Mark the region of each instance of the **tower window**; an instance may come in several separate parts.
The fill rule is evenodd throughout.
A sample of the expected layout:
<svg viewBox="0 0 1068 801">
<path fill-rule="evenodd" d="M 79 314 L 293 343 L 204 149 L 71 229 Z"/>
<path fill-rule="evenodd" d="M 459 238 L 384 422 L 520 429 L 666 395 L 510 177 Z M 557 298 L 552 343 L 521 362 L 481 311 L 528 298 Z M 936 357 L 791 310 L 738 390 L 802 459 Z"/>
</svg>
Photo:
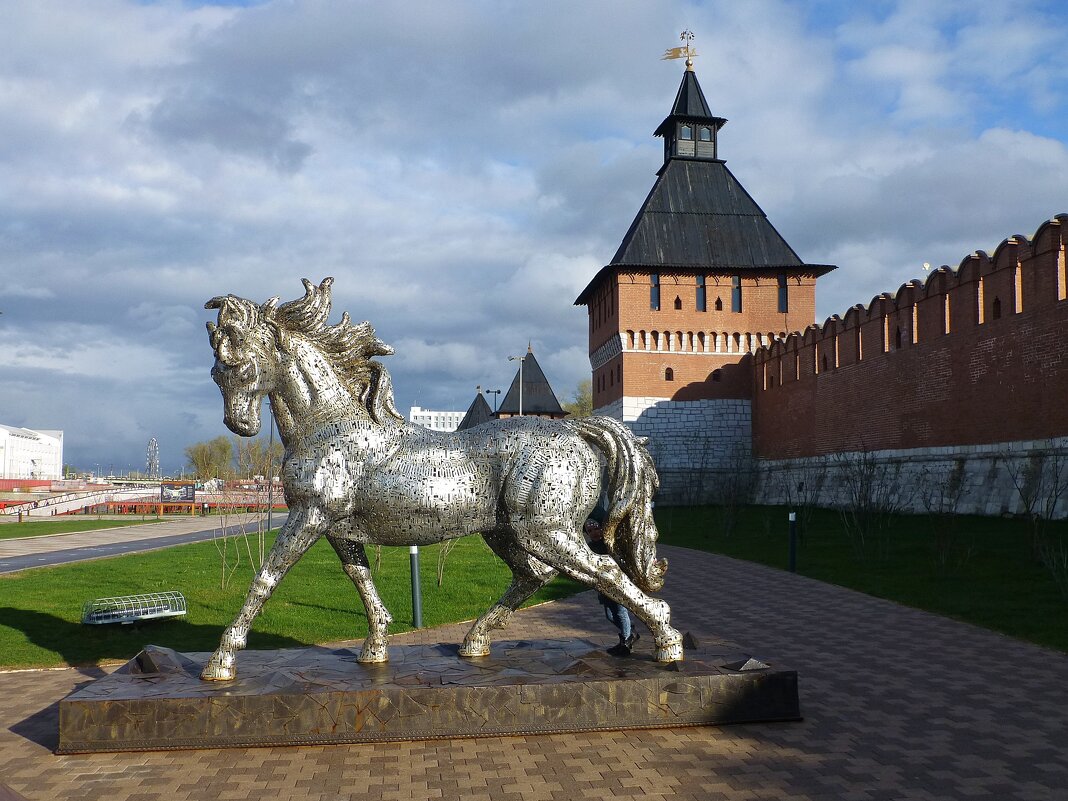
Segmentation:
<svg viewBox="0 0 1068 801">
<path fill-rule="evenodd" d="M 664 376 L 665 381 L 674 381 L 674 376 L 673 370 L 671 367 L 665 368 Z"/>
<path fill-rule="evenodd" d="M 741 281 L 740 276 L 736 275 L 732 277 L 731 311 L 737 313 L 742 313 L 742 304 Z"/>
<path fill-rule="evenodd" d="M 698 275 L 696 278 L 696 310 L 702 312 L 706 311 L 706 296 L 705 275 Z"/>
<path fill-rule="evenodd" d="M 659 274 L 655 273 L 650 275 L 650 308 L 653 310 L 660 310 L 660 289 Z"/>
<path fill-rule="evenodd" d="M 715 311 L 723 311 L 723 303 L 721 298 L 717 297 L 714 304 Z"/>
<path fill-rule="evenodd" d="M 699 130 L 699 137 L 700 141 L 707 142 L 711 142 L 711 129 L 707 127 L 701 127 Z"/>
<path fill-rule="evenodd" d="M 682 125 L 680 129 L 680 139 L 685 140 L 693 140 L 693 130 L 691 126 L 687 125 Z"/>
<path fill-rule="evenodd" d="M 789 310 L 789 303 L 787 277 L 785 274 L 779 274 L 778 279 L 778 313 L 787 313 Z"/>
<path fill-rule="evenodd" d="M 674 309 L 678 310 L 682 310 L 682 301 L 680 296 L 676 296 L 674 303 Z"/>
</svg>

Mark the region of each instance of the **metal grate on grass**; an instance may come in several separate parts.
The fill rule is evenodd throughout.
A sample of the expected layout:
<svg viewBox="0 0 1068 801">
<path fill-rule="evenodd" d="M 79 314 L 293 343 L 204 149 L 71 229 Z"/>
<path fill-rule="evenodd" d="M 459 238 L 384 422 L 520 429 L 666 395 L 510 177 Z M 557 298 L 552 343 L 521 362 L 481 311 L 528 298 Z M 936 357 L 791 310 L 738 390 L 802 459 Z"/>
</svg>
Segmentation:
<svg viewBox="0 0 1068 801">
<path fill-rule="evenodd" d="M 127 624 L 141 621 L 185 615 L 187 610 L 186 599 L 179 591 L 164 592 L 103 598 L 87 601 L 82 607 L 82 624 Z"/>
</svg>

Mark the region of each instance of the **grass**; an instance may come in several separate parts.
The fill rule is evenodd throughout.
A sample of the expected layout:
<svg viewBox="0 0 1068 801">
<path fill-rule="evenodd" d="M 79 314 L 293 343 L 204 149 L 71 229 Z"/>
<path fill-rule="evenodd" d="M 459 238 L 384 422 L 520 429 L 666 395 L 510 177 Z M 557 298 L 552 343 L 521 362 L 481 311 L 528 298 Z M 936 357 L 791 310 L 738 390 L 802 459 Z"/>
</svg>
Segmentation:
<svg viewBox="0 0 1068 801">
<path fill-rule="evenodd" d="M 189 651 L 213 651 L 223 628 L 238 612 L 253 573 L 242 538 L 228 541 L 242 549 L 242 560 L 225 590 L 221 586 L 221 559 L 215 543 L 206 542 L 149 553 L 23 572 L 0 578 L 0 667 L 87 665 L 130 658 L 148 643 Z M 834 511 L 814 511 L 798 546 L 798 573 L 1068 652 L 1068 601 L 1047 569 L 1032 555 L 1030 530 L 1023 521 L 964 516 L 947 519 L 919 516 L 896 516 L 879 549 L 860 554 Z M 366 635 L 366 622 L 359 598 L 328 543 L 320 541 L 291 570 L 252 627 L 249 648 L 280 648 L 359 638 Z M 660 508 L 656 512 L 662 542 L 722 554 L 786 570 L 788 547 L 787 510 L 775 507 L 743 508 L 732 534 L 724 531 L 722 510 L 712 507 Z M 436 586 L 437 547 L 421 548 L 421 578 L 425 627 L 471 619 L 485 611 L 503 592 L 511 574 L 478 537 L 459 541 L 447 558 L 443 587 Z M 80 623 L 81 604 L 93 598 L 167 590 L 183 591 L 189 606 L 187 618 L 124 626 L 85 626 Z M 395 619 L 390 632 L 410 630 L 412 616 L 407 548 L 383 548 L 382 566 L 374 576 L 381 595 Z M 532 603 L 561 598 L 583 588 L 558 578 L 532 599 Z M 1050 534 L 1068 545 L 1068 524 L 1057 523 Z M 78 521 L 113 526 L 115 521 Z"/>
<path fill-rule="evenodd" d="M 0 539 L 6 539 L 79 532 L 150 523 L 155 519 L 106 520 L 65 518 L 58 520 L 28 520 L 21 523 L 8 523 L 0 524 Z"/>
<path fill-rule="evenodd" d="M 798 544 L 797 570 L 800 574 L 983 627 L 1068 653 L 1068 601 L 1051 574 L 1032 553 L 1030 529 L 1025 521 L 971 516 L 940 518 L 929 516 L 895 516 L 878 550 L 860 554 L 835 511 L 815 510 Z M 775 507 L 750 507 L 742 510 L 734 532 L 724 534 L 723 511 L 714 507 L 662 508 L 655 511 L 663 543 L 713 552 L 786 570 L 788 558 L 787 509 Z M 1048 535 L 1068 545 L 1068 523 L 1051 524 Z"/>
<path fill-rule="evenodd" d="M 225 589 L 221 588 L 221 559 L 215 543 L 205 542 L 155 552 L 22 572 L 0 579 L 0 667 L 91 665 L 132 658 L 147 643 L 188 651 L 211 651 L 217 646 L 222 630 L 239 611 L 253 574 L 243 540 L 234 538 L 242 551 L 242 561 Z M 366 619 L 356 589 L 341 569 L 338 558 L 326 541 L 320 541 L 293 567 L 255 621 L 248 648 L 271 649 L 365 637 Z M 457 542 L 446 561 L 443 586 L 438 588 L 436 574 L 437 546 L 420 549 L 423 623 L 426 627 L 476 618 L 502 594 L 510 579 L 510 571 L 479 538 L 469 537 Z M 82 603 L 93 598 L 179 589 L 187 599 L 188 611 L 184 618 L 129 625 L 87 626 L 80 623 Z M 411 629 L 412 613 L 408 548 L 383 548 L 382 566 L 374 575 L 379 592 L 394 618 L 391 634 Z M 567 596 L 583 587 L 558 578 L 528 602 L 535 603 Z"/>
</svg>

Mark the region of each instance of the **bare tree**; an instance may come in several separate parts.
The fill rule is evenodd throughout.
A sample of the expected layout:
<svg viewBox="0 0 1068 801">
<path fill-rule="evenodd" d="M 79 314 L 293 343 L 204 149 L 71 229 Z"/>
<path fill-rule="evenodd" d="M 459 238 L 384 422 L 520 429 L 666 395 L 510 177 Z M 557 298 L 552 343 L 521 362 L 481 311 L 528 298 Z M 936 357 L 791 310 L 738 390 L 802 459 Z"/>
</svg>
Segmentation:
<svg viewBox="0 0 1068 801">
<path fill-rule="evenodd" d="M 718 495 L 720 502 L 720 522 L 723 533 L 729 536 L 735 533 L 742 509 L 751 504 L 755 485 L 755 472 L 752 458 L 748 448 L 740 443 L 734 443 L 725 462 L 725 467 L 720 473 L 720 491 Z"/>
<path fill-rule="evenodd" d="M 198 479 L 205 480 L 216 478 L 226 478 L 232 472 L 231 463 L 233 456 L 233 448 L 229 439 L 224 436 L 219 436 L 210 441 L 194 443 L 184 449 L 188 464 Z"/>
<path fill-rule="evenodd" d="M 798 513 L 799 537 L 803 541 L 805 533 L 809 528 L 814 510 L 818 508 L 827 476 L 828 460 L 826 456 L 818 456 L 805 459 L 795 468 L 781 470 L 776 476 L 779 488 L 779 495 L 787 507 Z"/>
<path fill-rule="evenodd" d="M 902 494 L 898 473 L 899 466 L 879 460 L 868 450 L 859 452 L 834 454 L 832 458 L 846 492 L 845 502 L 839 509 L 844 528 L 851 541 L 855 554 L 859 559 L 884 558 L 889 554 L 889 534 L 894 515 L 900 511 Z"/>
<path fill-rule="evenodd" d="M 920 472 L 920 499 L 931 523 L 936 562 L 940 572 L 946 573 L 959 571 L 969 560 L 973 552 L 972 543 L 960 541 L 960 516 L 958 511 L 965 492 L 965 459 L 957 458 L 950 470 L 938 470 L 925 465 Z"/>
<path fill-rule="evenodd" d="M 1023 460 L 1002 453 L 1006 469 L 1020 499 L 1024 516 L 1029 523 L 1032 555 L 1048 569 L 1063 594 L 1068 598 L 1068 543 L 1063 536 L 1052 530 L 1049 524 L 1055 517 L 1060 503 L 1068 491 L 1068 459 L 1053 440 L 1047 440 L 1043 448 Z"/>
</svg>

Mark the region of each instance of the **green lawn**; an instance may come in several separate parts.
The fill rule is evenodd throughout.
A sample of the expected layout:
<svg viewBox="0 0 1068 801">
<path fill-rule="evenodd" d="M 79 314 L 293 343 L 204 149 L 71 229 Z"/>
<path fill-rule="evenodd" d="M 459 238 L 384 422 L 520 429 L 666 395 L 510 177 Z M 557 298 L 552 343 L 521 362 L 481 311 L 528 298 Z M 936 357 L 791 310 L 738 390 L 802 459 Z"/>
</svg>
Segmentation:
<svg viewBox="0 0 1068 801">
<path fill-rule="evenodd" d="M 214 543 L 208 542 L 117 558 L 27 571 L 0 578 L 0 667 L 96 664 L 107 660 L 127 660 L 149 642 L 185 651 L 213 651 L 222 630 L 238 611 L 253 574 L 243 539 L 230 539 L 230 556 L 240 544 L 243 557 L 226 589 L 221 589 L 221 558 Z M 1032 555 L 1029 530 L 1024 522 L 968 516 L 940 520 L 923 516 L 898 516 L 877 547 L 859 554 L 835 511 L 814 511 L 800 541 L 797 570 L 804 575 L 952 617 L 1068 652 L 1068 602 L 1047 569 Z M 367 625 L 359 598 L 327 542 L 319 542 L 290 572 L 256 621 L 249 642 L 249 648 L 290 647 L 364 637 Z M 682 508 L 660 507 L 656 513 L 662 542 L 729 555 L 783 569 L 787 567 L 788 527 L 785 508 L 753 507 L 743 509 L 731 534 L 725 533 L 723 510 L 712 507 Z M 508 584 L 510 573 L 478 537 L 460 540 L 446 561 L 444 586 L 436 583 L 437 547 L 421 549 L 424 626 L 472 619 L 490 606 Z M 126 626 L 85 626 L 79 623 L 82 603 L 93 598 L 167 590 L 181 590 L 190 605 L 187 618 Z M 385 548 L 375 583 L 395 619 L 391 633 L 412 628 L 408 549 Z M 582 589 L 578 584 L 557 579 L 530 602 L 552 600 Z M 1053 534 L 1068 544 L 1068 524 L 1057 524 Z"/>
<path fill-rule="evenodd" d="M 0 524 L 0 539 L 16 538 L 87 531 L 150 523 L 155 522 L 155 518 L 122 520 L 105 520 L 65 517 L 60 519 L 38 520 L 26 520 L 20 524 L 16 522 Z"/>
<path fill-rule="evenodd" d="M 0 666 L 94 665 L 105 661 L 130 659 L 147 643 L 188 651 L 210 651 L 216 647 L 223 628 L 238 612 L 253 574 L 245 552 L 227 588 L 221 590 L 221 559 L 213 541 L 155 552 L 27 571 L 0 578 Z M 254 624 L 248 647 L 264 649 L 296 646 L 364 637 L 367 622 L 356 589 L 341 569 L 338 558 L 326 541 L 318 542 L 289 573 Z M 500 596 L 510 579 L 510 571 L 478 537 L 460 540 L 446 559 L 443 587 L 436 586 L 437 547 L 421 548 L 423 623 L 426 627 L 476 618 Z M 83 602 L 97 597 L 180 590 L 188 601 L 186 618 L 131 625 L 87 626 L 79 623 Z M 391 634 L 412 628 L 408 548 L 384 548 L 381 569 L 374 575 L 380 594 L 394 617 Z M 529 603 L 561 598 L 583 588 L 558 578 Z M 246 549 L 243 540 L 234 537 L 230 544 Z"/>
<path fill-rule="evenodd" d="M 815 509 L 800 540 L 796 567 L 800 574 L 950 617 L 1063 651 L 1068 651 L 1068 601 L 1048 569 L 1032 554 L 1030 529 L 1024 521 L 971 516 L 940 518 L 928 516 L 895 516 L 887 532 L 862 553 L 843 527 L 839 513 Z M 725 534 L 724 510 L 715 507 L 661 508 L 656 511 L 662 542 L 714 552 L 786 570 L 788 562 L 788 534 L 787 509 L 775 507 L 751 507 L 741 510 L 734 532 Z M 1068 547 L 1068 523 L 1051 524 L 1050 537 Z"/>
</svg>

